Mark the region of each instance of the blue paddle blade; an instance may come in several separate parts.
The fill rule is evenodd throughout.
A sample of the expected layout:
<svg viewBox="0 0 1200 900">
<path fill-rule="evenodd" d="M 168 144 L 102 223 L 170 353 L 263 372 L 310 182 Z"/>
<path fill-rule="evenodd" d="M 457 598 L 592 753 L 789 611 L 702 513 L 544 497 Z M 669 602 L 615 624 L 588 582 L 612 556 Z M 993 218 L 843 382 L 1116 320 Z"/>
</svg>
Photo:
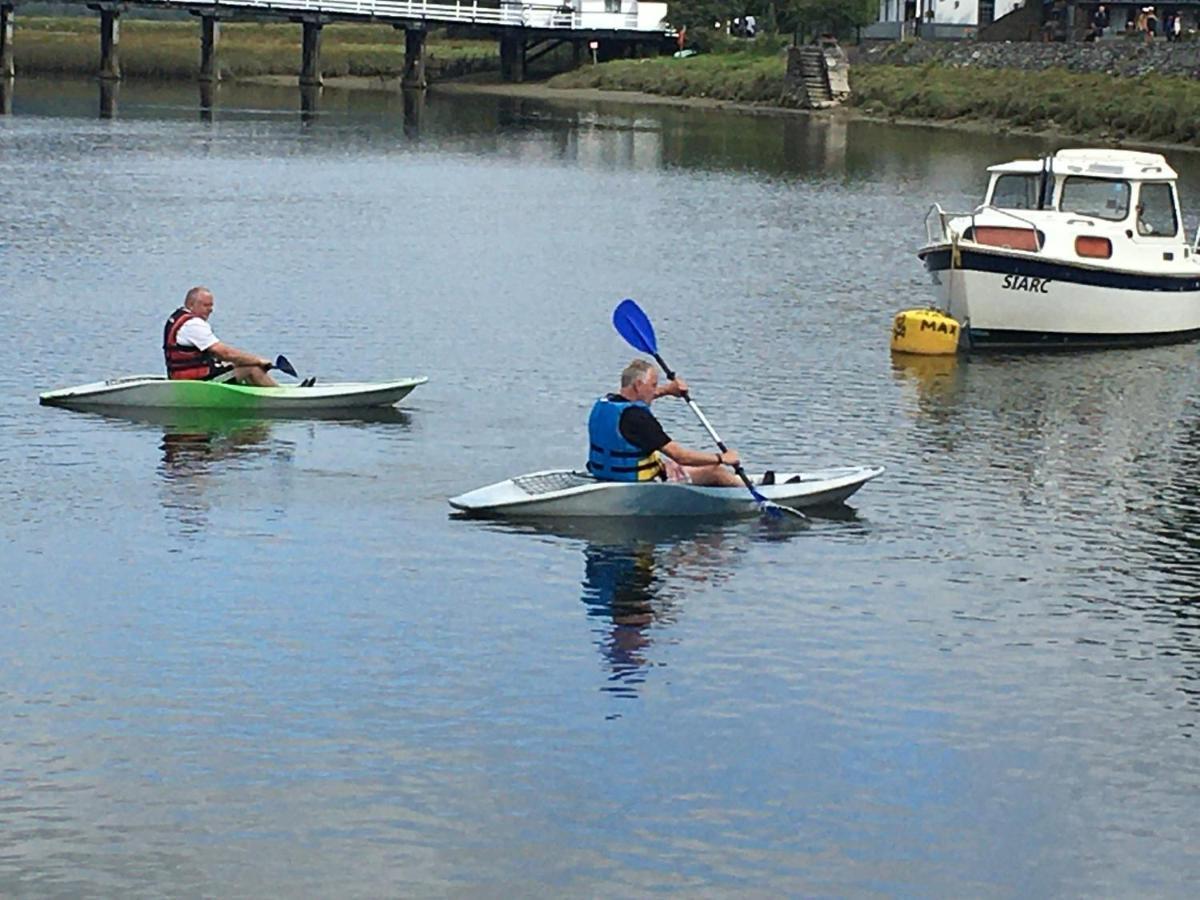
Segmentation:
<svg viewBox="0 0 1200 900">
<path fill-rule="evenodd" d="M 618 333 L 632 346 L 640 351 L 652 354 L 657 354 L 657 345 L 653 327 L 649 319 L 633 299 L 624 299 L 615 309 L 613 315 L 613 324 Z"/>
<path fill-rule="evenodd" d="M 275 368 L 293 377 L 300 377 L 288 359 L 282 355 L 278 355 L 274 364 Z"/>
</svg>

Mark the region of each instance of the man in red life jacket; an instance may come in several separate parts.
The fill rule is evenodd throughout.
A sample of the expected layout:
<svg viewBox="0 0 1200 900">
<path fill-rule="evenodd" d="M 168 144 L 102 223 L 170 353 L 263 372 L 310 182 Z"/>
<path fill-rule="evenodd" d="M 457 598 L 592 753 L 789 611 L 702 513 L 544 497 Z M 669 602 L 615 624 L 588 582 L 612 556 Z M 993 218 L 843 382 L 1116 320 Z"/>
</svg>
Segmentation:
<svg viewBox="0 0 1200 900">
<path fill-rule="evenodd" d="M 163 347 L 168 376 L 172 379 L 210 380 L 221 376 L 223 381 L 231 379 L 241 383 L 262 386 L 276 386 L 277 382 L 268 375 L 270 361 L 222 342 L 216 337 L 208 323 L 214 304 L 213 293 L 206 288 L 198 286 L 189 290 L 182 307 L 174 312 L 165 324 Z"/>
</svg>

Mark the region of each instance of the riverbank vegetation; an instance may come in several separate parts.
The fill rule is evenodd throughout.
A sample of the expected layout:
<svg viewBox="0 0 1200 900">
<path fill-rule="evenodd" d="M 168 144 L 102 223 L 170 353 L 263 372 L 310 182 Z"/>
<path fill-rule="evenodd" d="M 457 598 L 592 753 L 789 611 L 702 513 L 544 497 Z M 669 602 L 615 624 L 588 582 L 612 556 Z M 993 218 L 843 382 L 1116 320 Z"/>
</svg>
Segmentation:
<svg viewBox="0 0 1200 900">
<path fill-rule="evenodd" d="M 17 16 L 13 45 L 16 68 L 22 73 L 95 75 L 99 61 L 99 26 L 97 17 L 45 17 Z M 130 77 L 194 78 L 199 70 L 199 20 L 157 21 L 123 18 L 121 24 L 120 60 L 123 73 Z M 287 23 L 222 23 L 218 57 L 223 78 L 297 74 L 300 65 L 301 25 Z M 350 75 L 392 77 L 403 73 L 405 33 L 382 25 L 331 24 L 323 29 L 321 61 L 324 76 Z M 427 67 L 431 77 L 446 77 L 500 68 L 496 41 L 452 39 L 433 34 L 429 37 Z"/>
<path fill-rule="evenodd" d="M 753 42 L 741 41 L 738 46 L 728 45 L 718 52 L 701 54 L 683 59 L 668 57 L 612 61 L 598 66 L 586 65 L 578 69 L 555 76 L 548 81 L 548 86 L 558 88 L 594 88 L 608 90 L 635 91 L 670 96 L 708 98 L 742 102 L 778 104 L 783 90 L 784 63 L 783 52 L 784 40 L 763 37 Z"/>
<path fill-rule="evenodd" d="M 1004 69 L 926 66 L 853 65 L 850 70 L 851 105 L 875 117 L 933 120 L 941 123 L 980 124 L 1108 139 L 1171 143 L 1200 143 L 1200 83 L 1188 79 L 1150 74 L 1134 78 L 1053 70 L 1035 72 Z M 762 50 L 704 54 L 684 59 L 623 60 L 584 68 L 551 78 L 549 87 L 619 90 L 683 97 L 700 97 L 779 106 L 783 92 L 784 61 L 782 48 L 765 46 Z"/>
<path fill-rule="evenodd" d="M 1200 85 L 1191 80 L 1150 74 L 1135 78 L 1054 70 L 1035 72 L 1001 69 L 949 68 L 928 65 L 919 67 L 859 66 L 851 69 L 852 102 L 869 114 L 950 122 L 988 121 L 1004 126 L 1084 136 L 1168 143 L 1193 143 L 1200 139 Z"/>
</svg>

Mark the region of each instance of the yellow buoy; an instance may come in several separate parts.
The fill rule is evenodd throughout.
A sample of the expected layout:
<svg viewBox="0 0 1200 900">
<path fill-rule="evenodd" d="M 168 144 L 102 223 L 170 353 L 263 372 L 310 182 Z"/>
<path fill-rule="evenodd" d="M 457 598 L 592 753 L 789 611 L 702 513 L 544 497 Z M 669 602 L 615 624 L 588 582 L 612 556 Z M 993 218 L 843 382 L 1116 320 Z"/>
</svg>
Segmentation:
<svg viewBox="0 0 1200 900">
<path fill-rule="evenodd" d="M 890 349 L 894 352 L 928 355 L 949 355 L 957 352 L 961 328 L 956 319 L 937 309 L 924 308 L 903 310 L 894 317 Z"/>
</svg>

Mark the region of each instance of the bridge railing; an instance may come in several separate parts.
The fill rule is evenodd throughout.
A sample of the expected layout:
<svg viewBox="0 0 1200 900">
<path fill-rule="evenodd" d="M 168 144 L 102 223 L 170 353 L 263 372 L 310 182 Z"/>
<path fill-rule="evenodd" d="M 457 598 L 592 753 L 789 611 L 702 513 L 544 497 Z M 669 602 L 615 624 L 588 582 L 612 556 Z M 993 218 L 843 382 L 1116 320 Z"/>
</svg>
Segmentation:
<svg viewBox="0 0 1200 900">
<path fill-rule="evenodd" d="M 666 30 L 665 22 L 650 26 L 643 15 L 640 30 L 638 12 L 608 13 L 581 12 L 568 3 L 525 3 L 514 0 L 501 0 L 500 5 L 481 4 L 475 0 L 456 0 L 452 3 L 421 0 L 235 0 L 223 3 L 213 2 L 213 8 L 254 9 L 286 13 L 305 12 L 485 25 L 573 30 L 588 29 L 637 30 L 661 32 Z M 164 0 L 163 5 L 196 8 L 195 0 Z"/>
</svg>

